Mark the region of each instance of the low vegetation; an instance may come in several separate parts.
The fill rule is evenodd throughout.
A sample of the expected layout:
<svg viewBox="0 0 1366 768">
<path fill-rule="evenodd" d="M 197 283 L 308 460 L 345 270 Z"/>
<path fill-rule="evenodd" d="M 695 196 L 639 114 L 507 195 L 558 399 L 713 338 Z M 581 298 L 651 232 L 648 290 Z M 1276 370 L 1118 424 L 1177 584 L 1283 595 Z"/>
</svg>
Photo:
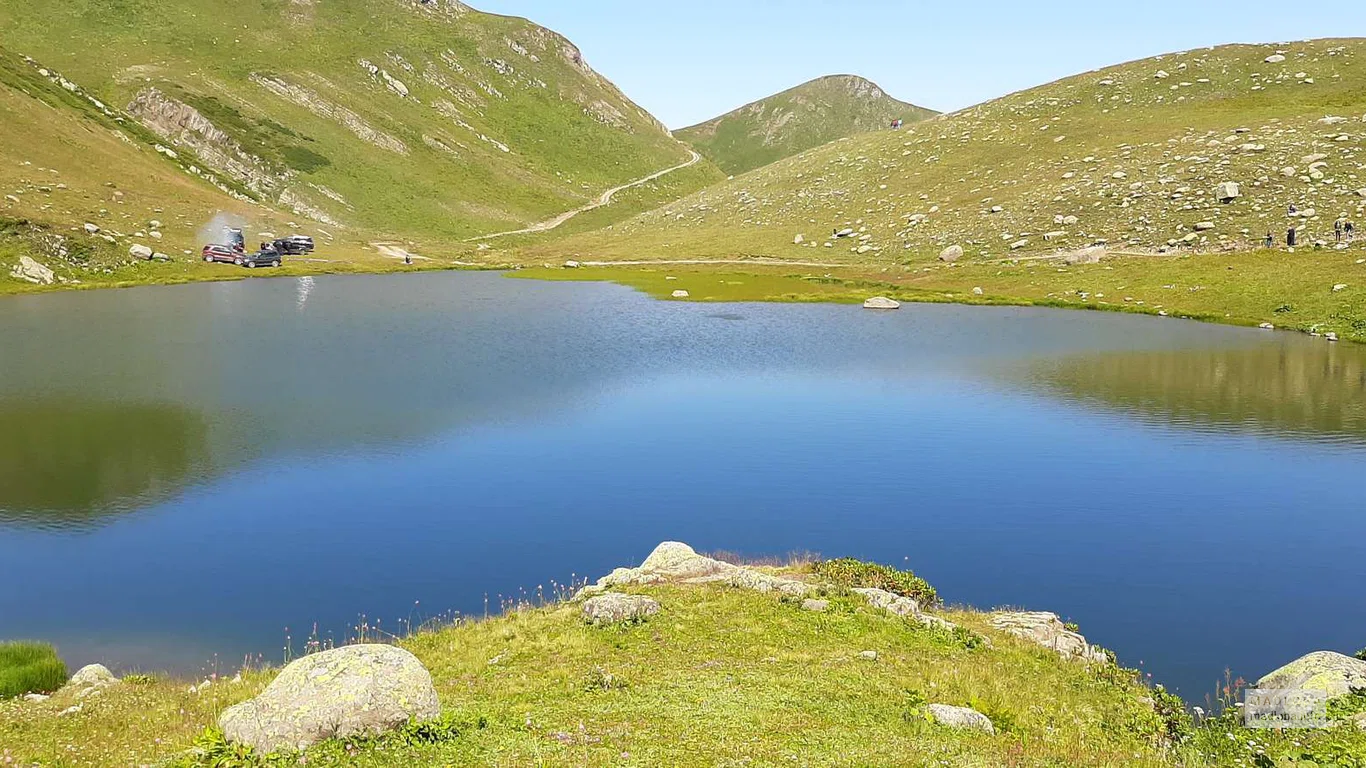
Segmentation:
<svg viewBox="0 0 1366 768">
<path fill-rule="evenodd" d="M 1146 685 L 1137 670 L 1063 660 L 1056 653 L 994 629 L 987 614 L 954 608 L 937 614 L 961 626 L 960 634 L 873 609 L 866 602 L 830 593 L 825 611 L 804 610 L 795 600 L 718 585 L 658 586 L 636 589 L 664 606 L 656 616 L 615 626 L 586 624 L 576 602 L 519 607 L 502 616 L 418 632 L 400 642 L 431 672 L 444 712 L 438 720 L 408 726 L 383 737 L 327 741 L 301 754 L 260 755 L 226 741 L 215 725 L 222 710 L 259 693 L 275 672 L 264 670 L 192 683 L 133 675 L 80 702 L 70 690 L 41 703 L 0 703 L 0 738 L 7 764 L 81 766 L 167 765 L 176 768 L 278 768 L 284 766 L 540 765 L 619 766 L 755 764 L 958 766 L 1145 766 L 1168 768 L 1366 765 L 1366 731 L 1343 725 L 1325 731 L 1276 733 L 1243 729 L 1236 707 L 1240 682 L 1227 685 L 1214 712 L 1191 714 L 1177 696 Z M 840 558 L 765 570 L 815 581 L 906 590 L 931 603 L 934 590 L 906 571 Z M 931 703 L 970 707 L 990 718 L 995 734 L 949 729 L 927 714 Z M 1335 701 L 1335 717 L 1366 710 L 1366 692 Z M 990 642 L 963 642 L 967 634 Z"/>
<path fill-rule="evenodd" d="M 847 588 L 876 588 L 915 599 L 922 608 L 933 608 L 940 605 L 941 601 L 935 589 L 922 578 L 909 571 L 899 570 L 885 565 L 848 558 L 816 561 L 812 566 L 812 572 L 819 579 Z"/>
<path fill-rule="evenodd" d="M 67 669 L 53 647 L 43 643 L 21 642 L 0 642 L 0 699 L 18 697 L 30 693 L 48 693 L 61 687 L 67 681 Z"/>
</svg>

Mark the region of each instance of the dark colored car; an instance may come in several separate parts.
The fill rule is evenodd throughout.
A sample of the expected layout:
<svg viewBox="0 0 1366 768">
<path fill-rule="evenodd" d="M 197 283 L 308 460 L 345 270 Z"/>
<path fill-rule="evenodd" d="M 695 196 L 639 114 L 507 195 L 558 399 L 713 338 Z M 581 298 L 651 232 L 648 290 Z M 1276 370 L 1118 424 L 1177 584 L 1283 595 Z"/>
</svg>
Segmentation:
<svg viewBox="0 0 1366 768">
<path fill-rule="evenodd" d="M 274 248 L 282 254 L 291 255 L 302 255 L 310 253 L 314 251 L 315 245 L 312 238 L 304 235 L 295 235 L 275 240 L 273 244 Z"/>
<path fill-rule="evenodd" d="M 258 252 L 250 254 L 238 254 L 235 263 L 248 268 L 253 268 L 263 266 L 279 267 L 282 262 L 282 254 L 278 251 L 271 248 L 264 248 Z"/>
<path fill-rule="evenodd" d="M 202 253 L 203 260 L 207 262 L 230 263 L 237 263 L 242 255 L 242 252 L 225 245 L 217 244 L 212 244 L 204 246 Z"/>
</svg>

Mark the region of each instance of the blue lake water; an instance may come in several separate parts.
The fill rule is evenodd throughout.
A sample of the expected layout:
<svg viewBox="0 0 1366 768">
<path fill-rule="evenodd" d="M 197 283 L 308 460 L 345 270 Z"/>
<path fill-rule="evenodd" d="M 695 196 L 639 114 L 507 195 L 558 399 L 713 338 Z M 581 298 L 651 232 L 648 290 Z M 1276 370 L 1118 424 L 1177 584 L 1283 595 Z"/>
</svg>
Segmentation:
<svg viewBox="0 0 1366 768">
<path fill-rule="evenodd" d="M 450 611 L 478 615 L 501 600 L 638 562 L 662 539 L 757 556 L 802 551 L 873 559 L 916 570 L 953 603 L 1054 610 L 1192 700 L 1201 700 L 1227 668 L 1250 679 L 1316 648 L 1351 652 L 1366 644 L 1366 487 L 1366 349 L 1297 336 L 1109 313 L 919 305 L 881 314 L 850 306 L 660 302 L 615 285 L 538 282 L 460 274 L 283 279 L 10 298 L 0 304 L 0 638 L 51 639 L 72 665 L 98 660 L 120 669 L 190 671 L 258 656 L 279 662 L 288 635 L 297 650 L 316 623 L 323 637 L 343 638 L 360 620 L 390 628 Z"/>
</svg>

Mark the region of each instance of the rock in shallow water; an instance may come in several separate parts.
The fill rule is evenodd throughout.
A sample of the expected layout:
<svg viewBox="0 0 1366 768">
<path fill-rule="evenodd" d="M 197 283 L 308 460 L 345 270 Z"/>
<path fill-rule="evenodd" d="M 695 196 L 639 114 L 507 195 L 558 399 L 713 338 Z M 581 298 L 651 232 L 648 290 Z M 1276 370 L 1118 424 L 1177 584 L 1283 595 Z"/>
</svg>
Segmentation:
<svg viewBox="0 0 1366 768">
<path fill-rule="evenodd" d="M 892 299 L 885 297 L 874 297 L 866 300 L 862 306 L 866 309 L 882 309 L 891 310 L 900 308 L 900 303 Z"/>
<path fill-rule="evenodd" d="M 218 722 L 228 741 L 247 745 L 264 754 L 286 749 L 304 749 L 327 739 L 382 735 L 411 721 L 431 719 L 440 715 L 440 707 L 430 674 L 409 651 L 386 645 L 355 645 L 322 652 L 290 663 L 258 697 L 225 710 Z"/>
</svg>

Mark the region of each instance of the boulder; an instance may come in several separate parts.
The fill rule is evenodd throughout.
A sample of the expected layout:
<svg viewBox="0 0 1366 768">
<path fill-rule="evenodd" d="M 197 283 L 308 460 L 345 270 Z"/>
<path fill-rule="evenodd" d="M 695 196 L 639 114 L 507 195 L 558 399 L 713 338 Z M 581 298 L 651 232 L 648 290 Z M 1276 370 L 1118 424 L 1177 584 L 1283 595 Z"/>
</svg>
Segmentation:
<svg viewBox="0 0 1366 768">
<path fill-rule="evenodd" d="M 1063 259 L 1065 263 L 1070 265 L 1091 264 L 1099 263 L 1106 256 L 1106 249 L 1102 246 L 1094 246 L 1075 251 L 1064 255 Z"/>
<path fill-rule="evenodd" d="M 150 247 L 140 244 L 135 244 L 129 248 L 130 255 L 136 258 L 143 259 L 151 259 L 154 252 Z"/>
<path fill-rule="evenodd" d="M 671 295 L 674 298 L 690 298 L 690 293 L 686 290 L 674 290 Z"/>
<path fill-rule="evenodd" d="M 793 244 L 796 245 L 800 245 L 804 243 L 805 239 L 803 234 L 798 234 L 794 237 Z"/>
<path fill-rule="evenodd" d="M 808 611 L 821 612 L 828 610 L 829 602 L 825 600 L 809 599 L 805 599 L 801 604 L 801 608 Z"/>
<path fill-rule="evenodd" d="M 1281 63 L 1285 61 L 1286 57 L 1280 54 L 1274 54 L 1265 58 L 1263 62 L 1271 64 Z"/>
<path fill-rule="evenodd" d="M 665 542 L 660 544 L 640 566 L 635 568 L 619 568 L 598 580 L 597 584 L 584 588 L 576 597 L 599 593 L 614 586 L 659 584 L 668 582 L 695 584 L 712 583 L 725 583 L 738 588 L 762 592 L 776 592 L 796 597 L 804 597 L 812 588 L 804 582 L 734 565 L 700 555 L 687 545 L 679 542 Z"/>
<path fill-rule="evenodd" d="M 1212 222 L 1206 221 L 1196 223 L 1194 229 L 1197 231 L 1206 231 L 1211 230 L 1215 228 L 1215 224 Z"/>
<path fill-rule="evenodd" d="M 647 596 L 606 593 L 589 599 L 584 602 L 581 610 L 585 620 L 593 624 L 614 624 L 626 622 L 640 621 L 659 612 L 660 604 Z"/>
<path fill-rule="evenodd" d="M 36 284 L 49 285 L 53 283 L 55 279 L 54 271 L 26 255 L 20 257 L 20 261 L 10 272 L 11 277 Z"/>
<path fill-rule="evenodd" d="M 964 249 L 958 245 L 953 245 L 944 249 L 939 255 L 939 260 L 944 262 L 951 263 L 955 262 L 962 258 L 964 254 Z"/>
<path fill-rule="evenodd" d="M 976 730 L 994 735 L 994 726 L 987 716 L 975 710 L 965 707 L 958 707 L 940 704 L 929 704 L 926 710 L 936 723 L 951 728 L 963 730 Z"/>
<path fill-rule="evenodd" d="M 563 267 L 571 269 L 578 268 L 581 266 L 580 262 L 573 260 L 569 260 L 564 263 Z"/>
<path fill-rule="evenodd" d="M 415 720 L 435 719 L 440 713 L 440 706 L 430 674 L 410 652 L 388 645 L 358 645 L 339 648 L 308 656 L 289 664 L 258 697 L 224 710 L 217 723 L 228 741 L 249 746 L 263 754 L 284 750 L 303 750 L 326 739 L 381 735 Z"/>
<path fill-rule="evenodd" d="M 1262 677 L 1257 684 L 1258 689 L 1305 689 L 1326 691 L 1330 698 L 1346 695 L 1353 688 L 1366 688 L 1366 662 L 1343 654 L 1326 651 L 1321 651 L 1308 654 Z"/>
<path fill-rule="evenodd" d="M 900 303 L 892 299 L 885 297 L 873 297 L 866 300 L 862 306 L 867 309 L 891 310 L 900 308 Z"/>
<path fill-rule="evenodd" d="M 1109 658 L 1100 649 L 1091 647 L 1081 634 L 1069 630 L 1056 614 L 1049 612 L 998 612 L 992 616 L 992 626 L 1051 650 L 1066 660 L 1077 658 L 1106 664 Z"/>
<path fill-rule="evenodd" d="M 70 678 L 65 687 L 72 689 L 79 689 L 100 688 L 119 683 L 119 679 L 112 674 L 108 668 L 100 664 L 90 664 L 81 668 Z"/>
<path fill-rule="evenodd" d="M 92 223 L 85 223 L 83 226 L 85 232 L 92 235 L 97 234 L 101 231 L 100 227 Z"/>
<path fill-rule="evenodd" d="M 1223 202 L 1229 202 L 1241 196 L 1240 186 L 1235 182 L 1223 182 L 1218 185 L 1215 190 L 1215 198 Z"/>
<path fill-rule="evenodd" d="M 876 661 L 878 658 L 878 653 L 873 650 L 867 650 L 859 652 L 859 657 L 864 660 L 871 661 Z"/>
</svg>

